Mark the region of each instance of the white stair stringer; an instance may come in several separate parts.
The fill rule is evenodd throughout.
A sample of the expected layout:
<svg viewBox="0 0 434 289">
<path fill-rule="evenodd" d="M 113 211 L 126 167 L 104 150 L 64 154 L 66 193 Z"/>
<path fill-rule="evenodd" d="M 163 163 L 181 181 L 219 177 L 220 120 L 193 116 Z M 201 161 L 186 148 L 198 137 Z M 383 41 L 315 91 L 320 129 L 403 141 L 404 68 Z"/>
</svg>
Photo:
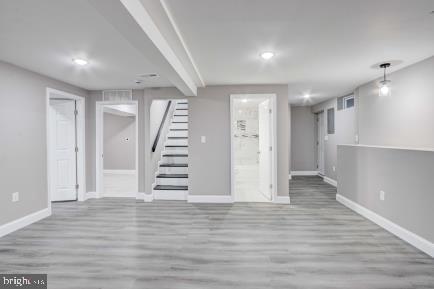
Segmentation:
<svg viewBox="0 0 434 289">
<path fill-rule="evenodd" d="M 153 185 L 153 195 L 155 200 L 187 200 L 188 194 L 188 104 L 187 100 L 175 100 L 175 108 L 172 114 L 167 135 L 164 138 L 164 148 L 161 153 L 160 159 L 158 163 L 158 169 L 155 175 L 155 181 Z"/>
</svg>

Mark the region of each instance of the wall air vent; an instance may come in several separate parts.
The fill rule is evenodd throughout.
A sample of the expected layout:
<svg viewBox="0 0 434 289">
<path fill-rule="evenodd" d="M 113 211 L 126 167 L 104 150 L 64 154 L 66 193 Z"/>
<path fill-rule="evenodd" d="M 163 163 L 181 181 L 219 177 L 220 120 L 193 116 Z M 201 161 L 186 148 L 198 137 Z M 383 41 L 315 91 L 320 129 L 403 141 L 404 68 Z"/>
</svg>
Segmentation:
<svg viewBox="0 0 434 289">
<path fill-rule="evenodd" d="M 103 93 L 103 101 L 131 101 L 132 99 L 132 90 L 104 90 Z"/>
</svg>

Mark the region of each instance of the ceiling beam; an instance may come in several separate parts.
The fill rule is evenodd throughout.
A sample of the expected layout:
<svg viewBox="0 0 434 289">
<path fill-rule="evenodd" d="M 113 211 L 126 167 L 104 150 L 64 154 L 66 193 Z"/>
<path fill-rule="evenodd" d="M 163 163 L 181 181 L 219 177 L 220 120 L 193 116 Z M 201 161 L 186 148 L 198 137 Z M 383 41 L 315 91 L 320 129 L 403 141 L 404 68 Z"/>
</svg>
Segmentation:
<svg viewBox="0 0 434 289">
<path fill-rule="evenodd" d="M 150 62 L 159 70 L 156 72 L 166 78 L 186 96 L 197 96 L 197 86 L 175 52 L 166 40 L 165 37 L 152 18 L 150 13 L 140 0 L 88 0 L 95 8 L 123 37 L 127 41 L 140 52 Z"/>
</svg>

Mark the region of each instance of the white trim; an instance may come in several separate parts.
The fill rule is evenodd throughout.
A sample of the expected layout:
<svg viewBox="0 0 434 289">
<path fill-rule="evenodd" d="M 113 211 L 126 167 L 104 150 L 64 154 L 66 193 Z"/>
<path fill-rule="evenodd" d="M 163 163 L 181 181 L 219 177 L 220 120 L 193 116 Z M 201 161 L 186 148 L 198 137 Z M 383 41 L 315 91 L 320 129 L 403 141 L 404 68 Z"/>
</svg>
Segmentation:
<svg viewBox="0 0 434 289">
<path fill-rule="evenodd" d="M 38 221 L 39 221 L 51 215 L 51 208 L 49 207 L 36 212 L 35 212 L 23 217 L 5 224 L 0 226 L 0 237 L 2 237 L 18 230 Z"/>
<path fill-rule="evenodd" d="M 273 202 L 273 203 L 280 204 L 290 204 L 290 197 L 288 196 L 277 196 Z"/>
<path fill-rule="evenodd" d="M 143 192 L 138 192 L 136 196 L 136 199 L 141 200 L 143 200 L 145 202 L 152 202 L 154 198 L 153 195 L 154 194 L 147 194 Z"/>
<path fill-rule="evenodd" d="M 104 174 L 125 175 L 134 175 L 136 174 L 136 170 L 104 170 Z"/>
<path fill-rule="evenodd" d="M 183 200 L 183 201 L 187 200 L 188 193 L 187 191 L 179 190 L 153 190 L 153 199 L 156 200 Z"/>
<path fill-rule="evenodd" d="M 230 195 L 188 195 L 188 200 L 187 198 L 188 203 L 234 203 L 233 197 Z"/>
<path fill-rule="evenodd" d="M 137 192 L 104 192 L 102 195 L 103 198 L 107 197 L 114 198 L 136 198 L 137 196 Z"/>
<path fill-rule="evenodd" d="M 323 181 L 335 187 L 337 187 L 337 181 L 328 177 L 324 176 L 323 177 Z"/>
<path fill-rule="evenodd" d="M 50 177 L 51 163 L 52 155 L 51 157 L 50 138 L 50 95 L 53 94 L 59 95 L 63 98 L 74 100 L 76 101 L 78 113 L 76 121 L 77 121 L 77 144 L 78 148 L 77 159 L 77 166 L 76 168 L 78 173 L 77 182 L 80 185 L 77 193 L 77 201 L 84 201 L 86 193 L 86 167 L 85 134 L 86 136 L 85 127 L 85 98 L 83 97 L 48 87 L 46 89 L 46 139 L 47 161 L 47 178 L 48 190 L 47 188 L 48 196 L 48 208 L 51 208 L 51 182 Z"/>
<path fill-rule="evenodd" d="M 272 165 L 272 198 L 271 202 L 274 202 L 277 196 L 277 143 L 277 97 L 275 93 L 261 94 L 250 94 L 230 94 L 230 131 L 231 153 L 231 171 L 230 169 L 231 176 L 231 196 L 235 201 L 235 184 L 234 151 L 234 143 L 233 139 L 234 131 L 233 121 L 234 107 L 233 103 L 235 98 L 253 98 L 266 97 L 271 101 L 272 105 L 272 138 Z"/>
<path fill-rule="evenodd" d="M 96 192 L 87 192 L 85 195 L 85 196 L 84 200 L 93 199 L 99 199 L 100 197 L 100 195 Z"/>
<path fill-rule="evenodd" d="M 166 13 L 170 22 L 174 29 L 186 53 L 200 82 L 202 86 L 203 87 L 207 86 L 206 85 L 194 60 L 187 45 L 184 40 L 184 39 L 176 22 L 165 0 L 161 0 L 160 3 L 161 1 L 162 6 Z"/>
<path fill-rule="evenodd" d="M 136 190 L 135 194 L 137 194 L 139 185 L 138 171 L 139 163 L 139 158 L 138 125 L 139 121 L 138 108 L 138 103 L 137 99 L 132 101 L 96 101 L 96 114 L 95 118 L 96 124 L 96 139 L 95 143 L 96 147 L 95 153 L 96 171 L 96 191 L 100 196 L 104 195 L 103 191 L 104 189 L 103 181 L 104 177 L 103 160 L 102 156 L 103 152 L 103 121 L 104 105 L 112 105 L 125 104 L 134 105 L 136 118 L 135 125 L 136 142 L 135 145 L 135 170 L 132 170 L 135 172 L 136 186 Z"/>
<path fill-rule="evenodd" d="M 385 218 L 368 209 L 345 197 L 336 193 L 336 200 L 340 203 L 364 217 L 371 221 L 415 247 L 429 255 L 429 256 L 434 257 L 434 244 L 423 238 L 407 230 Z"/>
<path fill-rule="evenodd" d="M 291 171 L 291 176 L 316 176 L 320 173 L 317 171 Z"/>
</svg>

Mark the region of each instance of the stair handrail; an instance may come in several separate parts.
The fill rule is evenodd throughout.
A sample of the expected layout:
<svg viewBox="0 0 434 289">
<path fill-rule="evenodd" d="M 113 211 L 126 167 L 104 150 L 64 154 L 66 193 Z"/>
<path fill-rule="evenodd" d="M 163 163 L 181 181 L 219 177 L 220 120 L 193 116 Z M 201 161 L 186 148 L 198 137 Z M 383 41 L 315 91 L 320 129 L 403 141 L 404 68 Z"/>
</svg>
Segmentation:
<svg viewBox="0 0 434 289">
<path fill-rule="evenodd" d="M 155 138 L 152 148 L 152 152 L 155 152 L 157 146 L 159 141 L 162 130 L 166 121 L 167 116 L 171 105 L 172 100 L 169 100 L 166 107 L 164 115 L 160 124 L 159 129 Z"/>
</svg>

